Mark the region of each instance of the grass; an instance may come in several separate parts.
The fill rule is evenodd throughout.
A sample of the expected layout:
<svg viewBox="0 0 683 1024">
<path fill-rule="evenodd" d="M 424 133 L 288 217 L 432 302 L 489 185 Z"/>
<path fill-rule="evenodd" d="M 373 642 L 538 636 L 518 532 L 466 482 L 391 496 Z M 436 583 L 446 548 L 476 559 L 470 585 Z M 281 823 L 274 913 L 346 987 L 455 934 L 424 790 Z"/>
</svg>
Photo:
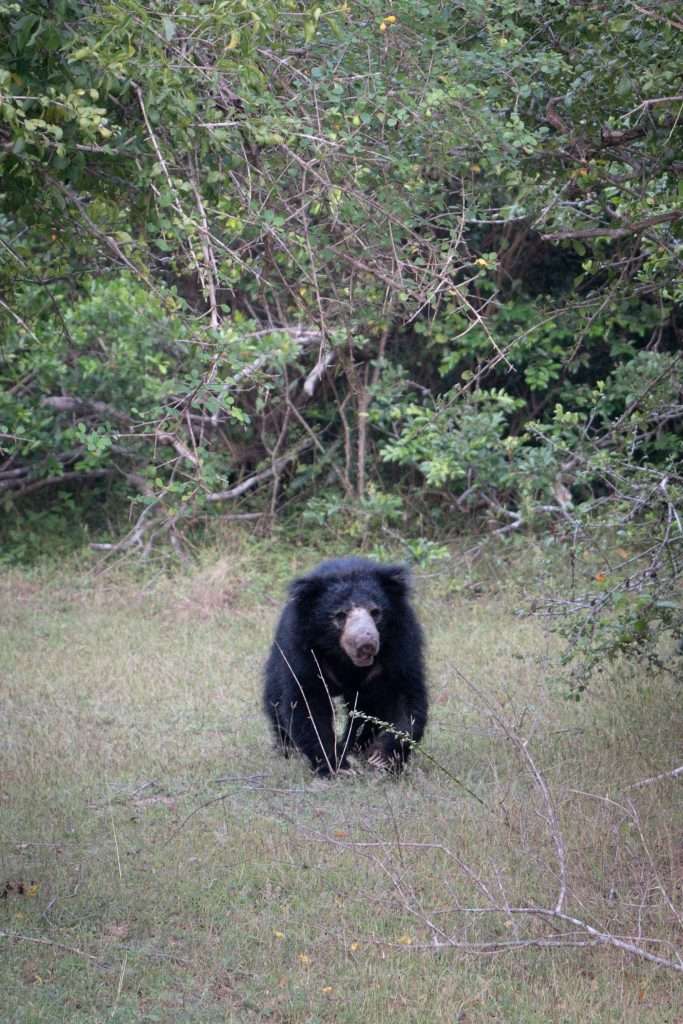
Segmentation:
<svg viewBox="0 0 683 1024">
<path fill-rule="evenodd" d="M 681 976 L 609 945 L 590 945 L 582 929 L 505 911 L 512 907 L 554 907 L 561 882 L 556 840 L 533 768 L 548 786 L 564 846 L 567 914 L 669 960 L 682 946 L 683 830 L 679 781 L 665 779 L 633 790 L 629 785 L 680 764 L 681 681 L 644 675 L 624 664 L 605 671 L 581 705 L 566 702 L 557 683 L 557 647 L 537 621 L 519 616 L 514 586 L 493 575 L 478 588 L 459 587 L 460 577 L 419 580 L 417 602 L 428 637 L 432 714 L 424 752 L 399 783 L 369 771 L 328 782 L 313 780 L 301 760 L 276 757 L 260 709 L 260 674 L 288 574 L 308 565 L 304 555 L 268 557 L 237 548 L 178 578 L 138 579 L 121 571 L 6 572 L 0 578 L 2 654 L 0 765 L 0 1021 L 15 1024 L 148 1021 L 333 1024 L 628 1021 L 682 1024 Z M 563 935 L 557 949 L 522 944 Z M 527 760 L 518 737 L 529 739 Z M 452 776 L 486 803 L 484 808 Z"/>
</svg>

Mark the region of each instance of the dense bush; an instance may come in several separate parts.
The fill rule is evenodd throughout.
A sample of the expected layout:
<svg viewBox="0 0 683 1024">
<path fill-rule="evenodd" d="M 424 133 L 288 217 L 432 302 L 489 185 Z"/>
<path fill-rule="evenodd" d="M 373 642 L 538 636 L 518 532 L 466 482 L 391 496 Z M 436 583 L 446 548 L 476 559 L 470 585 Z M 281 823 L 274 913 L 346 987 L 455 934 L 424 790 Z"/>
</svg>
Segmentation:
<svg viewBox="0 0 683 1024">
<path fill-rule="evenodd" d="M 625 0 L 594 3 L 470 0 L 454 8 L 416 2 L 302 5 L 268 0 L 231 6 L 155 1 L 98 4 L 0 1 L 0 295 L 4 327 L 0 352 L 0 485 L 6 530 L 72 496 L 76 524 L 86 491 L 108 506 L 133 503 L 126 545 L 170 536 L 180 551 L 189 524 L 226 512 L 286 522 L 291 530 L 319 522 L 357 545 L 373 534 L 414 536 L 413 550 L 462 525 L 483 524 L 501 533 L 539 526 L 579 538 L 584 528 L 627 522 L 631 547 L 647 550 L 654 530 L 670 553 L 679 513 L 681 229 L 681 19 L 674 0 L 640 8 Z M 122 537 L 112 518 L 110 543 Z"/>
</svg>

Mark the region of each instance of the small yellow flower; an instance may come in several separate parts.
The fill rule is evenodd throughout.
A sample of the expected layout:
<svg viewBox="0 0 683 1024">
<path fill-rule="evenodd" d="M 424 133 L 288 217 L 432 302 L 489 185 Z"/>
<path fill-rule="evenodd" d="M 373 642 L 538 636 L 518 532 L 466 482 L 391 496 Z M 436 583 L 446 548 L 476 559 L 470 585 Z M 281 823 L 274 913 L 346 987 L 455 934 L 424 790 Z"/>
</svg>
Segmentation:
<svg viewBox="0 0 683 1024">
<path fill-rule="evenodd" d="M 379 31 L 383 33 L 384 31 L 385 33 L 387 29 L 387 25 L 384 20 L 380 23 L 379 27 Z"/>
<path fill-rule="evenodd" d="M 273 934 L 277 939 L 284 939 L 286 934 L 282 932 L 274 929 Z"/>
<path fill-rule="evenodd" d="M 359 943 L 357 942 L 352 942 L 349 947 L 352 952 L 353 952 L 357 951 L 359 947 Z"/>
<path fill-rule="evenodd" d="M 327 986 L 323 986 L 321 990 L 322 992 L 328 994 L 332 992 L 333 992 L 333 987 L 328 985 Z"/>
<path fill-rule="evenodd" d="M 299 953 L 298 958 L 299 962 L 303 965 L 307 965 L 311 963 L 311 959 L 308 955 L 304 953 Z"/>
<path fill-rule="evenodd" d="M 404 945 L 408 945 L 412 944 L 413 940 L 409 935 L 403 934 L 398 938 L 397 942 Z"/>
</svg>

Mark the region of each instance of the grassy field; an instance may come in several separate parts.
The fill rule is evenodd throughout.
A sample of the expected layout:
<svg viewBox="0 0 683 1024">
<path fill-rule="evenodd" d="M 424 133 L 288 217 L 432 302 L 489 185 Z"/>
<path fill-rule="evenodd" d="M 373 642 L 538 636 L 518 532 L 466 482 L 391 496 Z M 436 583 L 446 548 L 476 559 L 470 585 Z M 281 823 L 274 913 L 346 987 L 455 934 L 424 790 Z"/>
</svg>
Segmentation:
<svg viewBox="0 0 683 1024">
<path fill-rule="evenodd" d="M 5 572 L 0 578 L 0 1019 L 4 1022 L 274 1022 L 280 1024 L 547 1022 L 683 1022 L 683 975 L 645 959 L 643 953 L 674 962 L 683 948 L 683 778 L 632 785 L 680 765 L 683 710 L 680 681 L 644 674 L 624 664 L 605 672 L 579 706 L 564 699 L 556 677 L 558 645 L 535 620 L 519 616 L 514 575 L 501 570 L 476 587 L 461 586 L 460 574 L 417 578 L 417 604 L 427 633 L 432 715 L 423 750 L 401 781 L 368 770 L 329 782 L 315 781 L 298 758 L 287 761 L 275 755 L 260 708 L 260 674 L 288 575 L 312 564 L 304 555 L 277 560 L 240 548 L 176 578 L 138 579 L 120 569 Z"/>
</svg>

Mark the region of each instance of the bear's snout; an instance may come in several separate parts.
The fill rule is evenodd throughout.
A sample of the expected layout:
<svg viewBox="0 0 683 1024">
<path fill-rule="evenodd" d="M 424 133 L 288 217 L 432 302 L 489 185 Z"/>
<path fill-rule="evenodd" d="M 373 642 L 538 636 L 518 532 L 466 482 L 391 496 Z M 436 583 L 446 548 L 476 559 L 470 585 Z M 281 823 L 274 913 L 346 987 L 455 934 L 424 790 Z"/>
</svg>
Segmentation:
<svg viewBox="0 0 683 1024">
<path fill-rule="evenodd" d="M 373 662 L 380 648 L 380 637 L 375 623 L 371 614 L 365 607 L 355 607 L 349 612 L 340 637 L 341 647 L 354 664 L 358 667 L 369 667 Z"/>
</svg>

